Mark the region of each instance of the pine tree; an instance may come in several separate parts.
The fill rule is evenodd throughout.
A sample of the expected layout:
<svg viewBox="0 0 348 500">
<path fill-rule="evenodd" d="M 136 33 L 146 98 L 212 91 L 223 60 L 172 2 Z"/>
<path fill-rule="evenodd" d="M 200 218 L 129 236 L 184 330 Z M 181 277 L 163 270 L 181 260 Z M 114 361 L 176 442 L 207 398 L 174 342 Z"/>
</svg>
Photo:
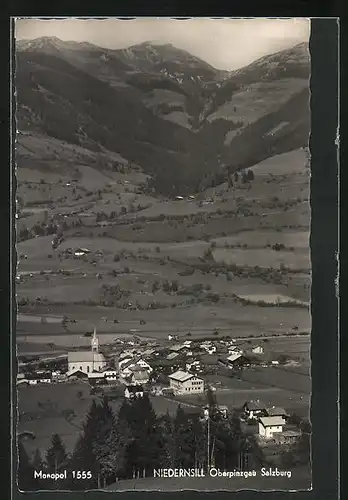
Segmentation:
<svg viewBox="0 0 348 500">
<path fill-rule="evenodd" d="M 131 478 L 133 474 L 140 475 L 145 475 L 154 469 L 159 467 L 164 453 L 164 444 L 160 426 L 157 421 L 156 415 L 148 396 L 145 396 L 124 404 L 120 409 L 118 422 L 124 421 L 128 426 L 130 438 L 125 453 L 125 473 Z"/>
<path fill-rule="evenodd" d="M 47 468 L 49 473 L 56 473 L 58 472 L 67 465 L 67 455 L 65 447 L 59 435 L 57 434 L 53 434 L 51 442 L 51 447 L 47 450 L 46 455 Z"/>
<path fill-rule="evenodd" d="M 117 467 L 111 467 L 108 457 L 108 453 L 116 454 L 117 442 L 114 438 L 115 419 L 106 397 L 104 397 L 101 404 L 97 404 L 94 399 L 87 415 L 83 430 L 74 450 L 71 461 L 71 467 L 75 470 L 80 470 L 91 471 L 93 477 L 89 479 L 78 481 L 78 488 L 83 489 L 99 488 L 103 487 L 112 469 L 113 474 Z M 73 488 L 77 488 L 76 484 Z"/>
</svg>

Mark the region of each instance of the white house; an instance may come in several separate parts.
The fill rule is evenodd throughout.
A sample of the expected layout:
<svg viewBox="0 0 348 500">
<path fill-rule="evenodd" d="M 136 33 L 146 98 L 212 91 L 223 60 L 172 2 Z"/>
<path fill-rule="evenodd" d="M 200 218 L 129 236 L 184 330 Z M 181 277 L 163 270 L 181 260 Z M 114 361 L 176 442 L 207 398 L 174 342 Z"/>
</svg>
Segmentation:
<svg viewBox="0 0 348 500">
<path fill-rule="evenodd" d="M 91 342 L 91 351 L 76 351 L 68 353 L 68 376 L 75 372 L 79 371 L 86 374 L 94 372 L 102 371 L 107 365 L 105 358 L 103 354 L 99 353 L 99 343 L 98 339 L 96 335 L 96 329 L 94 329 L 94 333 Z"/>
<path fill-rule="evenodd" d="M 111 369 L 105 369 L 103 372 L 105 378 L 108 382 L 115 381 L 116 381 L 118 377 L 117 370 Z"/>
<path fill-rule="evenodd" d="M 264 352 L 263 346 L 257 345 L 259 346 L 256 346 L 251 349 L 252 353 L 257 354 L 263 354 Z"/>
<path fill-rule="evenodd" d="M 153 370 L 151 366 L 144 359 L 140 358 L 133 358 L 131 359 L 123 360 L 119 362 L 119 366 L 120 374 L 122 378 L 127 378 L 131 376 L 135 368 L 136 369 L 140 369 L 147 372 L 148 376 Z"/>
<path fill-rule="evenodd" d="M 88 381 L 92 384 L 105 381 L 105 378 L 103 373 L 101 372 L 90 372 L 92 373 L 88 373 Z"/>
<path fill-rule="evenodd" d="M 270 417 L 260 417 L 259 422 L 259 436 L 269 439 L 273 438 L 273 434 L 282 433 L 285 422 L 283 418 L 278 416 L 272 416 Z"/>
<path fill-rule="evenodd" d="M 133 399 L 139 397 L 143 397 L 144 395 L 144 391 L 141 385 L 130 385 L 125 388 L 125 397 L 128 399 Z"/>
<path fill-rule="evenodd" d="M 195 394 L 204 392 L 204 380 L 200 378 L 193 374 L 179 370 L 169 376 L 170 386 L 176 395 L 183 394 Z"/>
</svg>

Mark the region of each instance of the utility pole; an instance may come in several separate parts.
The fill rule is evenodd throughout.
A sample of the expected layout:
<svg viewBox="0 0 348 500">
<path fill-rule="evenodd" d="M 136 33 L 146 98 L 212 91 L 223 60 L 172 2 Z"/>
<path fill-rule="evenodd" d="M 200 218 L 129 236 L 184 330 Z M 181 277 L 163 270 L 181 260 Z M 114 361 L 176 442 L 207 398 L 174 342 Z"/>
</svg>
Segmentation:
<svg viewBox="0 0 348 500">
<path fill-rule="evenodd" d="M 210 470 L 210 419 L 209 408 L 206 408 L 204 411 L 204 415 L 207 422 L 207 467 L 208 473 Z"/>
</svg>

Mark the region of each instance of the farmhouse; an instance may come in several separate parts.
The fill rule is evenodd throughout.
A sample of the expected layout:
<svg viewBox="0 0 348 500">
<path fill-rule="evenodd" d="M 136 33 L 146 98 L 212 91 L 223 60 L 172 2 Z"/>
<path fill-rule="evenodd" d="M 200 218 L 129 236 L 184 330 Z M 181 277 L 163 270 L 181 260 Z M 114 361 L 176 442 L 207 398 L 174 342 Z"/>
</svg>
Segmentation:
<svg viewBox="0 0 348 500">
<path fill-rule="evenodd" d="M 176 344 L 178 345 L 175 345 L 171 347 L 170 346 L 170 351 L 177 352 L 181 351 L 182 350 L 187 348 L 188 346 L 184 344 L 180 345 L 181 344 Z"/>
<path fill-rule="evenodd" d="M 84 256 L 90 253 L 90 250 L 86 248 L 79 248 L 75 250 L 74 255 L 77 257 Z"/>
<path fill-rule="evenodd" d="M 250 401 L 245 403 L 243 407 L 244 412 L 248 420 L 249 419 L 253 419 L 265 416 L 267 415 L 267 409 L 266 411 L 267 406 L 262 402 L 259 400 L 255 400 L 257 401 Z"/>
<path fill-rule="evenodd" d="M 263 346 L 257 345 L 258 346 L 254 346 L 251 350 L 252 353 L 257 354 L 263 354 L 264 351 Z"/>
<path fill-rule="evenodd" d="M 126 359 L 119 362 L 119 366 L 120 374 L 122 378 L 127 379 L 128 377 L 132 377 L 134 371 L 139 370 L 147 372 L 147 380 L 149 374 L 153 371 L 152 367 L 146 361 L 140 357 L 134 357 L 136 358 Z"/>
<path fill-rule="evenodd" d="M 93 373 L 88 373 L 88 380 L 91 385 L 99 384 L 106 381 L 103 373 L 101 372 L 91 372 Z"/>
<path fill-rule="evenodd" d="M 285 423 L 283 418 L 275 416 L 273 417 L 260 417 L 259 422 L 259 436 L 269 439 L 273 438 L 273 434 L 282 433 Z"/>
<path fill-rule="evenodd" d="M 130 385 L 125 388 L 125 397 L 128 399 L 133 399 L 139 397 L 143 397 L 144 395 L 144 391 L 142 386 L 140 385 Z"/>
<path fill-rule="evenodd" d="M 149 380 L 149 372 L 144 369 L 138 366 L 135 366 L 131 368 L 131 373 L 130 380 L 133 385 L 140 385 L 147 384 Z"/>
<path fill-rule="evenodd" d="M 288 415 L 285 409 L 283 408 L 272 406 L 274 407 L 267 408 L 266 410 L 267 416 L 274 416 L 281 417 L 285 420 L 288 416 Z"/>
<path fill-rule="evenodd" d="M 239 352 L 234 352 L 228 356 L 225 360 L 221 360 L 224 364 L 231 368 L 235 369 L 240 368 L 243 366 L 247 366 L 250 364 L 250 360 L 245 356 Z"/>
<path fill-rule="evenodd" d="M 204 392 L 204 380 L 200 378 L 193 374 L 179 370 L 169 376 L 170 388 L 173 389 L 175 394 L 195 394 Z"/>
<path fill-rule="evenodd" d="M 22 384 L 25 380 L 29 385 L 35 385 L 39 383 L 51 383 L 52 381 L 52 377 L 51 372 L 38 371 L 38 372 L 26 374 L 25 378 L 20 378 L 20 380 Z"/>
<path fill-rule="evenodd" d="M 88 374 L 87 373 L 80 370 L 76 370 L 72 372 L 67 374 L 68 379 L 71 380 L 82 379 L 86 379 L 88 378 Z"/>
<path fill-rule="evenodd" d="M 103 370 L 107 365 L 106 361 L 104 357 L 99 351 L 99 343 L 98 339 L 96 335 L 96 329 L 94 329 L 94 333 L 91 342 L 91 351 L 77 351 L 68 353 L 68 375 L 72 374 L 76 371 L 80 371 L 86 374 Z"/>
<path fill-rule="evenodd" d="M 116 381 L 118 377 L 117 371 L 113 369 L 107 368 L 103 371 L 103 374 L 105 378 L 108 382 Z"/>
</svg>

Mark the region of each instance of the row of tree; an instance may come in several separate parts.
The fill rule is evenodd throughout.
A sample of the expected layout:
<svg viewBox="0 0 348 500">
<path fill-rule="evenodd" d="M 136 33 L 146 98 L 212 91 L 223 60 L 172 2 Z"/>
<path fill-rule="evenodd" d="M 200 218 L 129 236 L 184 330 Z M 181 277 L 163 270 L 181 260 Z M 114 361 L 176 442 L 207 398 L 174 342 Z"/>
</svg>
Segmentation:
<svg viewBox="0 0 348 500">
<path fill-rule="evenodd" d="M 72 490 L 99 489 L 120 479 L 152 476 L 153 469 L 167 467 L 198 468 L 207 467 L 208 457 L 207 421 L 198 413 L 187 413 L 179 406 L 175 416 L 166 415 L 158 417 L 153 409 L 150 399 L 146 396 L 129 401 L 125 399 L 116 416 L 105 396 L 98 403 L 94 400 L 87 415 L 81 434 L 72 453 L 68 454 L 59 435 L 55 434 L 52 438 L 52 442 L 43 460 L 38 450 L 31 462 L 22 443 L 19 443 L 19 465 L 18 476 L 19 488 L 24 491 L 30 491 L 45 488 Z M 246 442 L 241 431 L 239 419 L 234 415 L 224 419 L 219 413 L 213 393 L 208 392 L 210 452 L 209 461 L 214 466 L 230 470 L 239 466 L 246 451 Z M 53 474 L 67 470 L 68 479 L 43 481 L 34 478 L 34 470 L 42 470 L 46 473 Z M 71 477 L 72 470 L 91 472 L 91 478 L 76 480 Z"/>
</svg>

